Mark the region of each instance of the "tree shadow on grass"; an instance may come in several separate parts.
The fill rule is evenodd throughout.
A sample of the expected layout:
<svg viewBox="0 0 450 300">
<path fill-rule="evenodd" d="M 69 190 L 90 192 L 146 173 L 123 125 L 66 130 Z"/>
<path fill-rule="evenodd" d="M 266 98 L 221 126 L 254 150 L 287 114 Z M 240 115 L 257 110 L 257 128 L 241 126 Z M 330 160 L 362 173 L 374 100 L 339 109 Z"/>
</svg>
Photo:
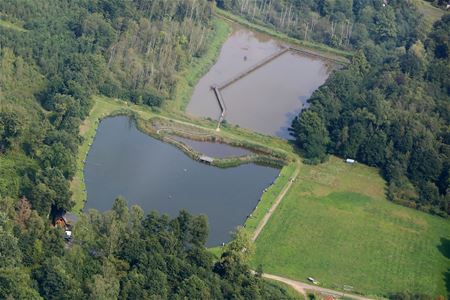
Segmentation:
<svg viewBox="0 0 450 300">
<path fill-rule="evenodd" d="M 441 238 L 441 244 L 437 247 L 440 252 L 447 258 L 450 259 L 450 240 L 446 238 Z"/>
<path fill-rule="evenodd" d="M 441 238 L 441 244 L 437 247 L 440 252 L 447 258 L 450 259 L 450 240 L 446 238 Z M 445 284 L 445 285 L 447 292 L 447 296 L 450 296 L 450 267 L 445 273 L 444 271 L 443 277 Z"/>
<path fill-rule="evenodd" d="M 448 269 L 447 272 L 445 272 L 443 276 L 444 278 L 445 285 L 447 292 L 447 297 L 450 297 L 450 269 Z"/>
</svg>

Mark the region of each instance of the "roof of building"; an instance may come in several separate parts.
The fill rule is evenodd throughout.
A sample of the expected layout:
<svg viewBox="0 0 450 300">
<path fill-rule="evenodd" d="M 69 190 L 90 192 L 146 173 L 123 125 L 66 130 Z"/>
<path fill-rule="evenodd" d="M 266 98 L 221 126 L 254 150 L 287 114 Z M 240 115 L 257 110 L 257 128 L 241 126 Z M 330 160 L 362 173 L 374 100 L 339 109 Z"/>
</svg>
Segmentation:
<svg viewBox="0 0 450 300">
<path fill-rule="evenodd" d="M 204 155 L 203 155 L 199 157 L 199 160 L 202 161 L 206 162 L 211 163 L 215 160 L 214 159 L 208 156 Z"/>
</svg>

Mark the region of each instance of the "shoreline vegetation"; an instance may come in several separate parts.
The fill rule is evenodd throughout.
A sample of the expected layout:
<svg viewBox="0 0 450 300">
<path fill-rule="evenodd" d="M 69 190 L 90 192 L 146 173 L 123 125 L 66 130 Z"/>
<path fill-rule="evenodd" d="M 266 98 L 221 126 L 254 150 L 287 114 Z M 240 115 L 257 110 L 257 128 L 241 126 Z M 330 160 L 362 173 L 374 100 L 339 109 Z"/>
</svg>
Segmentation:
<svg viewBox="0 0 450 300">
<path fill-rule="evenodd" d="M 60 296 L 69 299 L 211 299 L 244 298 L 279 299 L 320 299 L 331 296 L 342 299 L 446 299 L 450 297 L 450 200 L 447 188 L 450 177 L 447 126 L 449 122 L 448 91 L 450 17 L 442 0 L 380 1 L 311 1 L 233 0 L 71 1 L 3 0 L 0 5 L 0 213 L 0 299 L 48 299 Z M 149 157 L 127 162 L 119 153 L 119 162 L 133 172 L 139 168 L 144 173 L 132 183 L 149 182 L 143 161 L 155 161 L 157 177 L 170 187 L 189 177 L 198 188 L 185 181 L 181 192 L 213 188 L 192 174 L 208 169 L 240 182 L 245 190 L 260 182 L 259 192 L 239 195 L 252 201 L 239 217 L 227 243 L 215 248 L 207 248 L 208 235 L 213 235 L 205 212 L 192 214 L 191 204 L 174 216 L 133 205 L 115 192 L 101 209 L 89 209 L 86 200 L 96 202 L 87 171 L 95 152 L 111 119 L 119 115 L 125 132 L 131 123 L 134 135 L 124 142 L 113 130 L 108 138 L 139 147 L 135 139 L 156 138 L 159 145 L 178 154 L 180 161 L 160 161 L 156 152 L 142 149 Z M 294 79 L 277 86 L 308 85 L 316 79 L 299 80 L 315 70 L 326 71 L 317 61 L 324 61 L 328 76 L 307 101 L 311 105 L 286 108 L 284 115 L 296 119 L 288 124 L 290 140 L 260 133 L 226 121 L 219 129 L 215 120 L 187 112 L 193 93 L 206 72 L 211 73 L 232 36 L 250 30 L 260 42 L 271 41 L 258 56 L 252 53 L 248 64 L 281 46 L 304 53 L 304 63 L 296 73 L 289 53 L 265 80 L 249 77 L 251 85 L 237 91 L 244 99 L 244 108 L 263 125 L 268 117 L 256 114 L 256 106 L 245 104 L 245 99 L 265 92 L 257 89 L 261 85 L 275 85 L 268 108 L 282 112 L 278 102 L 284 95 L 269 78 L 279 76 Z M 235 193 L 235 186 L 212 189 L 211 199 L 221 194 L 220 206 L 238 211 L 225 195 Z M 246 69 L 244 52 L 224 64 L 230 69 Z M 175 197 L 162 193 L 160 198 L 151 190 L 139 194 L 166 202 Z M 267 177 L 255 170 L 253 163 L 279 168 L 267 170 Z M 98 188 L 112 190 L 111 182 L 105 178 Z M 218 104 L 224 108 L 219 94 L 205 109 Z M 242 78 L 243 71 L 224 83 Z M 218 170 L 250 163 L 237 169 Z M 165 170 L 171 163 L 178 171 Z M 114 174 L 127 176 L 122 168 Z M 241 177 L 251 178 L 246 184 Z"/>
<path fill-rule="evenodd" d="M 233 167 L 248 163 L 255 163 L 280 168 L 282 174 L 285 165 L 291 165 L 295 158 L 288 153 L 293 153 L 292 146 L 280 139 L 267 136 L 227 124 L 222 128 L 223 134 L 215 132 L 215 121 L 191 117 L 184 112 L 197 82 L 209 69 L 217 59 L 223 44 L 231 32 L 231 26 L 224 20 L 217 17 L 213 19 L 213 29 L 209 36 L 211 45 L 203 57 L 195 59 L 186 70 L 181 73 L 174 98 L 169 100 L 160 108 L 143 107 L 116 99 L 112 100 L 102 96 L 94 96 L 94 104 L 89 115 L 80 126 L 80 134 L 83 138 L 83 142 L 79 149 L 76 161 L 76 173 L 71 183 L 72 198 L 75 204 L 71 212 L 79 214 L 82 210 L 87 199 L 86 188 L 84 180 L 84 163 L 87 157 L 90 147 L 94 141 L 97 128 L 103 118 L 119 115 L 128 115 L 135 118 L 138 129 L 151 136 L 174 145 L 193 159 L 197 159 L 199 154 L 183 144 L 166 136 L 157 134 L 150 123 L 158 119 L 164 119 L 165 124 L 180 125 L 188 126 L 190 131 L 195 126 L 201 126 L 200 130 L 210 130 L 209 136 L 205 138 L 205 132 L 187 136 L 175 128 L 171 128 L 172 131 L 177 131 L 177 135 L 200 141 L 215 141 L 250 150 L 256 154 L 245 156 L 214 160 L 213 166 L 223 168 Z M 265 203 L 260 206 L 269 209 L 276 195 L 266 201 L 267 196 L 263 195 L 259 203 Z M 276 188 L 281 190 L 287 181 L 277 179 Z M 231 131 L 233 132 L 231 137 L 223 137 Z M 252 224 L 256 219 L 249 218 L 248 221 Z M 169 118 L 174 118 L 182 123 L 174 122 Z M 262 219 L 265 213 L 259 217 Z M 240 132 L 236 135 L 234 131 Z M 271 184 L 269 191 L 273 188 Z M 258 212 L 255 216 L 259 216 Z"/>
<path fill-rule="evenodd" d="M 272 28 L 266 26 L 251 22 L 244 18 L 233 14 L 224 10 L 217 8 L 215 11 L 217 17 L 221 18 L 230 22 L 237 23 L 252 30 L 257 31 L 289 44 L 301 47 L 307 54 L 314 55 L 330 60 L 345 64 L 350 62 L 348 60 L 353 56 L 353 52 L 332 48 L 326 45 L 314 42 L 301 40 L 293 38 Z"/>
<path fill-rule="evenodd" d="M 94 96 L 94 105 L 89 115 L 80 127 L 80 134 L 84 138 L 77 157 L 77 172 L 70 186 L 75 204 L 73 212 L 78 214 L 82 210 L 86 196 L 83 174 L 83 165 L 101 119 L 119 114 L 133 116 L 137 121 L 137 127 L 142 131 L 164 141 L 174 144 L 189 155 L 197 155 L 172 139 L 169 135 L 174 134 L 202 141 L 214 141 L 250 149 L 279 163 L 281 159 L 285 164 L 273 184 L 263 193 L 259 202 L 244 224 L 245 229 L 252 235 L 274 203 L 276 198 L 289 182 L 296 171 L 301 170 L 299 180 L 294 183 L 255 243 L 257 251 L 251 263 L 254 268 L 261 263 L 267 271 L 301 280 L 321 266 L 303 265 L 302 252 L 295 252 L 293 245 L 282 245 L 280 256 L 274 255 L 275 247 L 269 250 L 264 244 L 286 243 L 285 234 L 276 241 L 276 230 L 287 230 L 287 221 L 279 215 L 284 214 L 293 219 L 290 234 L 294 227 L 313 231 L 317 219 L 328 218 L 337 224 L 348 218 L 336 218 L 335 213 L 346 214 L 346 209 L 354 204 L 335 204 L 342 200 L 341 194 L 332 194 L 329 189 L 337 189 L 354 197 L 356 202 L 365 201 L 373 206 L 373 211 L 362 211 L 363 218 L 375 218 L 382 208 L 382 217 L 388 220 L 377 225 L 392 229 L 392 237 L 419 226 L 412 221 L 411 217 L 421 217 L 422 221 L 441 229 L 449 227 L 444 220 L 402 207 L 387 201 L 384 193 L 385 183 L 373 169 L 361 164 L 353 167 L 347 165 L 339 158 L 331 156 L 329 162 L 323 166 L 307 166 L 302 164 L 293 145 L 287 141 L 257 133 L 225 123 L 220 132 L 215 131 L 216 125 L 215 121 L 193 117 L 184 112 L 196 83 L 216 60 L 222 44 L 230 33 L 230 28 L 226 21 L 228 13 L 216 9 L 217 17 L 213 22 L 215 30 L 210 33 L 212 46 L 202 58 L 196 59 L 180 75 L 173 100 L 169 100 L 162 108 L 152 108 L 102 96 Z M 402 247 L 410 247 L 416 249 L 423 246 L 412 238 L 398 244 L 398 252 L 386 248 L 376 255 L 397 253 L 399 262 L 393 261 L 394 265 L 404 268 L 404 272 L 412 272 L 414 277 L 404 283 L 416 283 L 431 276 L 422 274 L 411 265 L 413 257 L 406 259 L 401 253 Z M 318 249 L 324 250 L 323 238 L 314 240 L 315 234 L 303 234 L 288 237 L 295 240 L 294 244 L 307 251 L 310 244 L 304 244 L 303 248 L 297 245 L 306 240 Z M 349 242 L 346 247 L 330 249 L 338 254 L 324 254 L 330 256 L 337 255 L 345 257 L 354 251 L 359 255 L 368 249 L 351 248 Z M 260 31 L 280 39 L 286 39 L 287 37 L 268 28 L 262 29 L 260 25 L 244 25 L 251 29 Z M 295 219 L 295 212 L 307 215 L 308 205 L 320 210 L 314 211 L 314 218 L 308 219 L 304 216 L 305 224 L 301 224 L 299 218 Z M 385 292 L 379 286 L 375 292 L 369 285 L 355 288 L 363 294 L 378 294 Z M 353 280 L 357 284 L 367 284 L 372 276 L 378 276 L 375 269 L 372 273 L 362 274 L 358 280 Z M 242 161 L 238 160 L 222 160 L 218 167 L 227 167 L 255 161 Z M 335 285 L 333 279 L 321 274 L 325 279 L 322 286 L 342 290 L 341 286 Z M 422 256 L 430 252 L 437 257 L 434 247 L 438 242 L 433 240 L 433 244 L 417 252 Z M 277 258 L 283 259 L 296 257 L 297 263 L 278 265 Z M 397 231 L 392 226 L 390 219 L 395 223 L 398 218 L 397 214 L 401 214 L 400 221 L 406 224 Z M 346 57 L 352 57 L 350 52 L 335 50 L 329 53 Z M 362 186 L 369 184 L 367 191 L 361 190 L 355 180 L 362 180 Z M 210 251 L 219 256 L 223 248 L 216 247 Z M 429 270 L 434 277 L 441 268 L 433 267 Z M 378 187 L 370 187 L 368 180 L 377 180 Z M 394 239 L 380 236 L 384 243 L 392 243 Z M 334 173 L 345 169 L 352 170 L 342 176 Z M 366 200 L 365 194 L 375 192 L 372 200 Z M 182 134 L 186 128 L 195 133 L 188 136 Z M 306 47 L 302 41 L 291 42 L 289 37 L 289 42 Z M 337 229 L 331 226 L 329 234 L 334 234 Z M 168 130 L 166 134 L 159 134 L 158 129 Z M 442 291 L 442 281 L 436 289 Z M 315 254 L 309 253 L 312 259 L 316 259 Z M 302 269 L 293 273 L 293 268 Z M 369 176 L 363 176 L 366 172 L 370 172 Z M 339 278 L 339 282 L 348 278 Z M 389 212 L 385 207 L 392 208 Z"/>
<path fill-rule="evenodd" d="M 231 27 L 223 20 L 219 18 L 214 18 L 213 20 L 212 29 L 209 34 L 209 46 L 205 54 L 200 58 L 194 58 L 187 69 L 178 76 L 179 80 L 176 87 L 173 99 L 170 99 L 163 104 L 163 108 L 171 111 L 180 113 L 180 112 L 184 113 L 187 106 L 191 98 L 194 89 L 197 83 L 204 74 L 208 72 L 211 67 L 216 61 L 220 53 L 222 45 L 229 36 L 231 32 Z"/>
<path fill-rule="evenodd" d="M 284 175 L 284 167 L 292 165 L 295 159 L 289 152 L 276 147 L 256 142 L 257 138 L 249 139 L 240 137 L 238 128 L 227 128 L 222 132 L 216 132 L 214 123 L 206 120 L 197 125 L 173 118 L 149 108 L 101 96 L 94 96 L 94 105 L 89 116 L 83 123 L 80 130 L 83 140 L 77 159 L 77 171 L 71 183 L 72 198 L 75 203 L 72 213 L 79 214 L 82 210 L 87 197 L 83 169 L 90 147 L 94 141 L 97 128 L 102 119 L 119 115 L 127 115 L 135 120 L 137 128 L 142 132 L 152 137 L 171 144 L 178 148 L 191 158 L 197 160 L 201 154 L 182 143 L 173 139 L 170 135 L 176 135 L 198 141 L 218 142 L 247 149 L 253 152 L 249 155 L 238 157 L 215 159 L 212 165 L 221 168 L 235 167 L 243 164 L 252 163 L 279 168 Z M 263 207 L 269 207 L 273 199 L 264 200 L 268 198 L 264 194 L 259 203 L 264 202 Z M 277 189 L 284 185 L 285 175 L 275 183 Z M 273 198 L 277 197 L 276 193 L 272 192 Z M 271 185 L 267 191 L 273 190 Z"/>
</svg>

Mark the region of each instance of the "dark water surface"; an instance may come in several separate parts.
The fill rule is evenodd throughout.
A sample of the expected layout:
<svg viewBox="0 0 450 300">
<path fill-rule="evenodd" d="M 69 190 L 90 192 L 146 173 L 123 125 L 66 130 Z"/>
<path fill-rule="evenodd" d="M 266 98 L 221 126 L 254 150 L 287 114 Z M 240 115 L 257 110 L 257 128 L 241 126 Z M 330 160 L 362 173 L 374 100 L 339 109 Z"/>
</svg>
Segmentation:
<svg viewBox="0 0 450 300">
<path fill-rule="evenodd" d="M 227 108 L 226 121 L 262 133 L 286 138 L 290 137 L 287 130 L 293 119 L 307 104 L 306 102 L 314 91 L 325 82 L 335 65 L 324 60 L 295 52 L 288 52 L 222 90 L 222 94 Z M 199 82 L 195 89 L 191 100 L 187 108 L 188 113 L 198 116 L 217 119 L 220 113 L 216 98 L 211 90 L 211 85 L 218 84 L 225 82 L 234 76 L 250 68 L 260 61 L 281 49 L 282 45 L 265 35 L 253 32 L 241 27 L 235 27 L 234 32 L 224 44 L 217 62 Z"/>
<path fill-rule="evenodd" d="M 84 171 L 88 198 L 84 209 L 94 208 L 103 211 L 111 209 L 114 199 L 118 196 L 126 197 L 130 205 L 137 204 L 147 212 L 154 210 L 175 217 L 182 208 L 195 215 L 204 214 L 208 216 L 210 234 L 207 245 L 214 246 L 230 240 L 229 233 L 237 226 L 242 224 L 257 204 L 264 189 L 272 183 L 279 173 L 277 169 L 250 164 L 228 169 L 221 169 L 202 164 L 191 159 L 175 147 L 152 138 L 138 131 L 128 117 L 116 117 L 103 120 L 100 124 L 93 144 L 88 155 Z"/>
<path fill-rule="evenodd" d="M 245 148 L 236 147 L 225 144 L 210 142 L 204 142 L 187 139 L 182 137 L 174 136 L 173 139 L 180 141 L 194 150 L 205 155 L 215 158 L 224 158 L 244 156 L 253 153 Z"/>
</svg>

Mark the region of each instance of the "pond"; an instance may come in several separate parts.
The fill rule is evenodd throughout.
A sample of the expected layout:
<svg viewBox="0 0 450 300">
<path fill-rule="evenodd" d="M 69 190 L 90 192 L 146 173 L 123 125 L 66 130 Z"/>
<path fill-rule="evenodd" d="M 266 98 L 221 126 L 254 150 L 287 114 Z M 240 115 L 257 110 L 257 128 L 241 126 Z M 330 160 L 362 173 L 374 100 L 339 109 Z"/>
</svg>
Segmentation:
<svg viewBox="0 0 450 300">
<path fill-rule="evenodd" d="M 221 169 L 194 161 L 177 148 L 153 138 L 139 131 L 129 118 L 124 116 L 104 119 L 99 125 L 96 136 L 87 158 L 84 169 L 87 194 L 86 210 L 92 208 L 102 211 L 111 209 L 114 199 L 122 195 L 130 205 L 138 204 L 146 213 L 154 210 L 175 217 L 182 208 L 195 215 L 204 214 L 208 217 L 210 233 L 206 246 L 216 246 L 230 240 L 230 232 L 243 223 L 256 206 L 264 189 L 272 183 L 280 171 L 276 169 L 252 164 L 248 164 L 233 168 Z"/>
<path fill-rule="evenodd" d="M 307 107 L 307 101 L 313 92 L 324 83 L 336 65 L 328 61 L 297 52 L 290 51 L 273 60 L 222 90 L 222 94 L 227 108 L 225 119 L 230 123 L 262 133 L 289 139 L 288 129 L 293 119 L 303 108 Z M 218 119 L 220 112 L 214 93 L 211 89 L 211 85 L 218 85 L 249 69 L 254 65 L 280 50 L 285 46 L 263 34 L 253 32 L 237 25 L 233 25 L 233 33 L 224 44 L 216 63 L 204 77 L 200 80 L 195 89 L 191 100 L 187 108 L 188 113 L 198 116 Z"/>
<path fill-rule="evenodd" d="M 176 136 L 172 137 L 172 138 L 183 143 L 188 146 L 192 149 L 207 156 L 215 158 L 223 158 L 236 157 L 248 155 L 252 153 L 251 151 L 244 148 L 236 147 L 225 144 L 212 142 L 205 142 L 197 141 L 181 137 Z"/>
</svg>

